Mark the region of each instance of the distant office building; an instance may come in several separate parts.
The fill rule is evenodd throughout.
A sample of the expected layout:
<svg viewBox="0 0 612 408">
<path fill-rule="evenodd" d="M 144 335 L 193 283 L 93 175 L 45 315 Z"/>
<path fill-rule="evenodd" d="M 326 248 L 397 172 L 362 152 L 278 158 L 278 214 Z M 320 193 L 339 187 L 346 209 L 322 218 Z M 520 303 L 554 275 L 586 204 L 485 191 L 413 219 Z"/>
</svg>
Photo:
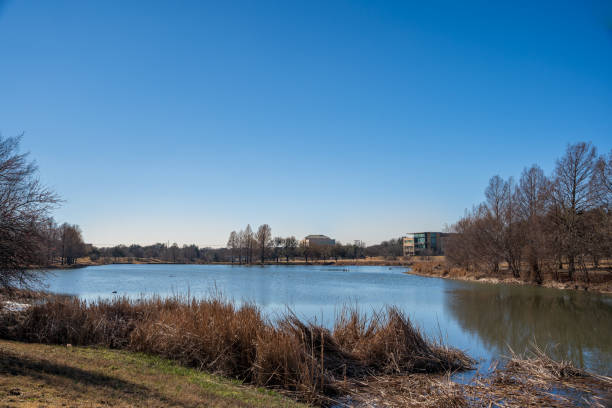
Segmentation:
<svg viewBox="0 0 612 408">
<path fill-rule="evenodd" d="M 404 256 L 442 255 L 444 255 L 444 240 L 451 234 L 438 232 L 420 232 L 418 233 L 411 233 L 406 235 L 403 239 L 403 252 Z"/>
<path fill-rule="evenodd" d="M 310 235 L 305 237 L 304 241 L 307 246 L 315 245 L 316 246 L 331 246 L 335 245 L 335 240 L 328 237 L 324 235 Z"/>
</svg>

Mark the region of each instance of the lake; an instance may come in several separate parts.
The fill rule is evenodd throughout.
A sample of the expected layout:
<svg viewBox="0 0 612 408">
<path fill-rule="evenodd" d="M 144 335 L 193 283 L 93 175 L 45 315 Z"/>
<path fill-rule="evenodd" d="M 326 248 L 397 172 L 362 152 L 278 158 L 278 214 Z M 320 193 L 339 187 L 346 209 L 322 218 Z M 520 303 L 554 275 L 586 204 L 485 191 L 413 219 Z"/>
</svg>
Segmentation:
<svg viewBox="0 0 612 408">
<path fill-rule="evenodd" d="M 522 352 L 534 340 L 556 358 L 570 359 L 577 365 L 605 375 L 612 375 L 612 296 L 591 293 L 526 286 L 466 282 L 416 276 L 405 274 L 406 268 L 375 266 L 300 266 L 164 265 L 106 265 L 67 270 L 56 270 L 46 277 L 46 284 L 50 291 L 77 295 L 88 300 L 124 295 L 133 298 L 155 295 L 168 296 L 177 294 L 204 297 L 219 293 L 238 302 L 255 302 L 272 318 L 289 308 L 302 318 L 330 326 L 342 304 L 355 304 L 366 313 L 391 305 L 397 306 L 406 312 L 414 323 L 429 336 L 443 339 L 445 343 L 463 350 L 480 361 L 479 370 L 486 371 L 492 361 L 509 354 L 509 347 L 516 352 Z"/>
</svg>

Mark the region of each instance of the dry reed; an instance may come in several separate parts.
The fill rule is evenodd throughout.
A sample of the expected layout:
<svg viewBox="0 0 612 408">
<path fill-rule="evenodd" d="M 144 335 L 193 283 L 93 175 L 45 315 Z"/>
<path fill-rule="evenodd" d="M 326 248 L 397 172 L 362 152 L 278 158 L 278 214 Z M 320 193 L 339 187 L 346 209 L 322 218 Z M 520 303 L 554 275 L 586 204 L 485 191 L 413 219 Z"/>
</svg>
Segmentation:
<svg viewBox="0 0 612 408">
<path fill-rule="evenodd" d="M 167 299 L 151 298 L 137 301 L 119 297 L 114 299 L 88 302 L 74 298 L 59 298 L 36 304 L 21 313 L 0 313 L 0 337 L 13 340 L 55 344 L 94 345 L 143 352 L 171 358 L 184 364 L 235 378 L 257 385 L 281 390 L 303 401 L 325 405 L 346 394 L 348 382 L 378 376 L 421 372 L 438 373 L 472 367 L 472 360 L 460 351 L 439 346 L 425 339 L 402 312 L 392 307 L 367 317 L 352 308 L 344 309 L 332 330 L 301 320 L 289 312 L 274 322 L 269 321 L 256 306 L 251 304 L 237 305 L 220 297 L 201 300 L 176 297 Z"/>
<path fill-rule="evenodd" d="M 594 374 L 574 367 L 570 362 L 553 360 L 539 347 L 534 343 L 524 356 L 520 356 L 511 351 L 511 355 L 507 360 L 503 367 L 496 369 L 486 377 L 479 376 L 463 389 L 469 401 L 475 401 L 485 406 L 514 407 L 537 406 L 572 407 L 581 406 L 604 408 L 612 405 L 612 378 Z"/>
<path fill-rule="evenodd" d="M 323 405 L 371 407 L 408 407 L 413 406 L 458 408 L 472 406 L 498 406 L 502 407 L 545 406 L 569 407 L 580 403 L 601 408 L 609 404 L 612 379 L 587 373 L 566 362 L 553 360 L 535 345 L 528 357 L 512 355 L 503 366 L 485 377 L 479 375 L 467 385 L 451 381 L 450 372 L 471 367 L 474 362 L 459 350 L 442 346 L 425 338 L 401 311 L 392 307 L 365 316 L 354 307 L 341 309 L 332 330 L 301 320 L 290 312 L 271 323 L 254 304 L 237 305 L 218 297 L 202 300 L 181 298 L 133 300 L 122 298 L 89 302 L 67 297 L 51 297 L 21 312 L 0 312 L 0 338 L 54 344 L 93 345 L 137 351 L 168 357 L 186 365 L 240 379 L 248 383 L 279 390 L 303 401 Z"/>
</svg>

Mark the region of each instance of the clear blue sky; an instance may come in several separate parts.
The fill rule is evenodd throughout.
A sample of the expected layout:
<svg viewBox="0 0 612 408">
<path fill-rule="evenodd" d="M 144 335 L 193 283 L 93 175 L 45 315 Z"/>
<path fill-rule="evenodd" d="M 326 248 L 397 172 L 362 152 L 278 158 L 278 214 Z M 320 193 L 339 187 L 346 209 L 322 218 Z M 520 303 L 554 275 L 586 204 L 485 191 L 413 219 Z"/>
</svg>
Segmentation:
<svg viewBox="0 0 612 408">
<path fill-rule="evenodd" d="M 372 243 L 411 231 L 438 230 L 458 219 L 469 206 L 482 200 L 484 188 L 490 175 L 518 176 L 523 167 L 538 162 L 548 173 L 568 143 L 585 140 L 608 152 L 612 147 L 612 6 L 610 2 L 560 1 L 459 2 L 323 1 L 0 1 L 0 131 L 5 137 L 25 132 L 23 147 L 38 161 L 43 181 L 57 190 L 66 201 L 55 218 L 82 225 L 86 241 L 99 245 L 165 242 L 223 245 L 232 229 L 269 223 L 276 235 L 323 233 L 344 241 L 359 239 Z"/>
</svg>

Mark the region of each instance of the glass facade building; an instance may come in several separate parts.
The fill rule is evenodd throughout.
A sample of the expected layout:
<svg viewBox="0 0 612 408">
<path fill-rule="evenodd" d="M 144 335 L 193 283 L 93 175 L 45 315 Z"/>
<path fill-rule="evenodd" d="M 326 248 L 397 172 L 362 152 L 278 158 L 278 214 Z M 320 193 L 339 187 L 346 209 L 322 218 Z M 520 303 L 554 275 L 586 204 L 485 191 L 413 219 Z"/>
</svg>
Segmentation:
<svg viewBox="0 0 612 408">
<path fill-rule="evenodd" d="M 404 256 L 442 255 L 444 254 L 443 245 L 443 238 L 449 235 L 449 234 L 438 232 L 421 232 L 417 233 L 408 233 L 403 239 L 403 252 Z"/>
</svg>

